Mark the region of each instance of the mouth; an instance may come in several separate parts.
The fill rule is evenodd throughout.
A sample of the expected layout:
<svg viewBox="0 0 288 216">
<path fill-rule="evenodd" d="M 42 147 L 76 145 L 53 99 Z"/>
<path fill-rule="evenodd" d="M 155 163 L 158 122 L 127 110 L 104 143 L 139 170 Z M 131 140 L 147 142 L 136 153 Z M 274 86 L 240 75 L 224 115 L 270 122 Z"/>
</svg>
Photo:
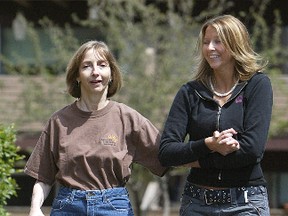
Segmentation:
<svg viewBox="0 0 288 216">
<path fill-rule="evenodd" d="M 97 84 L 97 86 L 102 83 L 102 80 L 94 80 L 90 81 L 90 84 L 96 86 Z"/>
<path fill-rule="evenodd" d="M 95 84 L 101 83 L 103 81 L 101 80 L 93 80 L 91 81 L 90 82 L 90 83 Z"/>
<path fill-rule="evenodd" d="M 213 54 L 211 55 L 209 55 L 210 60 L 211 59 L 214 59 L 219 58 L 219 55 Z"/>
</svg>

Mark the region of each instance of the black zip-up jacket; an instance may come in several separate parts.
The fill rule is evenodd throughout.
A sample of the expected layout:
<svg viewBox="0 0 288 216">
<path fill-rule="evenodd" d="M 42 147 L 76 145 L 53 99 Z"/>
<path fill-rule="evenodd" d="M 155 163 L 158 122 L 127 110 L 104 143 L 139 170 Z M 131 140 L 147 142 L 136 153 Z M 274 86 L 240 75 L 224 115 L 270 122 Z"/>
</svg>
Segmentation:
<svg viewBox="0 0 288 216">
<path fill-rule="evenodd" d="M 269 78 L 261 72 L 257 72 L 250 80 L 244 82 L 240 82 L 234 90 L 230 98 L 222 107 L 213 99 L 213 95 L 211 91 L 198 81 L 191 81 L 182 86 L 178 92 L 174 100 L 167 118 L 161 140 L 159 155 L 160 162 L 165 166 L 180 166 L 198 160 L 200 164 L 201 168 L 191 168 L 190 173 L 186 179 L 190 182 L 196 184 L 214 187 L 236 187 L 252 185 L 266 185 L 260 163 L 264 153 L 271 117 L 273 98 L 271 83 Z M 222 131 L 233 127 L 238 132 L 235 137 L 238 141 L 240 145 L 240 149 L 234 152 L 224 156 L 216 152 L 212 152 L 205 144 L 204 139 L 213 135 L 214 130 Z"/>
</svg>

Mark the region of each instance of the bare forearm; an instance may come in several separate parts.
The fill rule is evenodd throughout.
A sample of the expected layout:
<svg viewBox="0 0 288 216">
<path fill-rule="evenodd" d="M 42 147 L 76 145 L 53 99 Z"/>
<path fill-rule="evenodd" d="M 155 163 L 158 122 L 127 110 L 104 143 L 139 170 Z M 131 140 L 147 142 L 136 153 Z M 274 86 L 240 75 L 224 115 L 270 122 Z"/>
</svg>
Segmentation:
<svg viewBox="0 0 288 216">
<path fill-rule="evenodd" d="M 38 213 L 42 211 L 40 210 L 52 187 L 52 186 L 49 185 L 42 182 L 37 181 L 34 185 L 33 190 L 30 213 L 29 215 L 40 215 L 42 214 Z"/>
</svg>

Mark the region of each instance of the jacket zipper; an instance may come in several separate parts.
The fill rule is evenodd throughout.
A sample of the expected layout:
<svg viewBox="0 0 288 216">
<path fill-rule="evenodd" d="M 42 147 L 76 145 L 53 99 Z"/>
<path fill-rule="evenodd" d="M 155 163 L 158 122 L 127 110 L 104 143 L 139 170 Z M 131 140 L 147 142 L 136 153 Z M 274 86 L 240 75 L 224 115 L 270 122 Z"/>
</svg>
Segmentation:
<svg viewBox="0 0 288 216">
<path fill-rule="evenodd" d="M 221 106 L 218 105 L 217 120 L 216 127 L 219 132 L 220 122 L 220 118 L 222 109 Z M 218 174 L 218 180 L 221 181 L 222 179 L 222 170 L 220 170 Z"/>
<path fill-rule="evenodd" d="M 216 127 L 219 132 L 220 127 L 219 129 L 220 125 L 220 118 L 222 109 L 221 106 L 218 105 L 217 119 Z"/>
</svg>

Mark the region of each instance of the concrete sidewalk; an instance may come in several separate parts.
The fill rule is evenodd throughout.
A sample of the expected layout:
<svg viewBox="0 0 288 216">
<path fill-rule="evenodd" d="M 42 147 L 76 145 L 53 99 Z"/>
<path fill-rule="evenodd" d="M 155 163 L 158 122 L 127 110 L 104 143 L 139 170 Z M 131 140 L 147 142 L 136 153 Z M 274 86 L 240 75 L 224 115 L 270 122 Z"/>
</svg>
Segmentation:
<svg viewBox="0 0 288 216">
<path fill-rule="evenodd" d="M 8 206 L 4 208 L 9 212 L 11 216 L 28 216 L 29 211 L 29 207 L 25 206 Z M 288 214 L 285 214 L 285 213 L 283 209 L 271 209 L 271 216 L 287 216 Z M 163 214 L 164 213 L 160 210 L 161 211 L 151 211 L 144 216 L 162 216 Z M 49 216 L 50 211 L 50 207 L 43 207 L 42 210 L 45 215 L 45 216 Z M 170 216 L 178 216 L 178 210 L 173 210 L 170 212 Z"/>
<path fill-rule="evenodd" d="M 30 207 L 24 206 L 6 206 L 5 209 L 9 212 L 11 216 L 28 216 Z M 42 207 L 42 210 L 44 214 L 48 216 L 50 212 L 50 207 Z"/>
</svg>

